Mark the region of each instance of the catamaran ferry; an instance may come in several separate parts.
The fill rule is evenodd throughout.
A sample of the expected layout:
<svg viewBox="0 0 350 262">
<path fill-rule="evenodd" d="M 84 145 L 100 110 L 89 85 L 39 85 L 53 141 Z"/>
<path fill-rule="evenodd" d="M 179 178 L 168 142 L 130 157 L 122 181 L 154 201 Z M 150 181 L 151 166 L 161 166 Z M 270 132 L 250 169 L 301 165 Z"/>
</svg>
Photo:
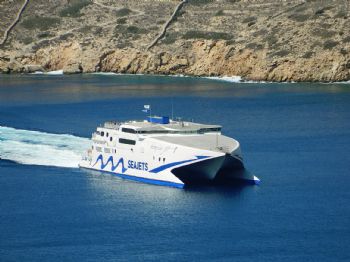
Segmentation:
<svg viewBox="0 0 350 262">
<path fill-rule="evenodd" d="M 79 167 L 109 172 L 121 177 L 138 181 L 160 185 L 182 188 L 186 185 L 206 183 L 224 183 L 233 179 L 242 179 L 257 184 L 261 180 L 245 171 L 239 142 L 221 134 L 221 125 L 208 125 L 178 120 L 174 121 L 166 117 L 149 116 L 145 121 L 130 121 L 122 123 L 114 122 L 107 122 L 96 130 L 92 135 L 93 144 L 81 161 Z"/>
</svg>

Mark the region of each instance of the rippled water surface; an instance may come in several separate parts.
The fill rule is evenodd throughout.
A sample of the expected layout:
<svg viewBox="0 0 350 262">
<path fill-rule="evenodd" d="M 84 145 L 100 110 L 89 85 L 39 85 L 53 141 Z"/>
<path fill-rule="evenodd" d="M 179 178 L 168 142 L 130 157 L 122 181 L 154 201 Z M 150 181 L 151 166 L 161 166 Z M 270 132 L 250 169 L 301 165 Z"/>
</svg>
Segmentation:
<svg viewBox="0 0 350 262">
<path fill-rule="evenodd" d="M 350 84 L 290 84 L 234 83 L 195 78 L 155 76 L 77 75 L 71 76 L 10 76 L 0 75 L 0 261 L 241 261 L 350 261 L 350 225 Z M 171 115 L 173 105 L 174 115 L 199 122 L 221 124 L 225 134 L 240 140 L 246 167 L 263 181 L 260 186 L 198 187 L 181 190 L 138 183 L 120 179 L 106 174 L 75 168 L 80 155 L 89 145 L 89 136 L 100 123 L 113 119 L 119 120 L 138 119 L 145 117 L 141 111 L 144 104 L 151 104 L 153 113 Z"/>
</svg>

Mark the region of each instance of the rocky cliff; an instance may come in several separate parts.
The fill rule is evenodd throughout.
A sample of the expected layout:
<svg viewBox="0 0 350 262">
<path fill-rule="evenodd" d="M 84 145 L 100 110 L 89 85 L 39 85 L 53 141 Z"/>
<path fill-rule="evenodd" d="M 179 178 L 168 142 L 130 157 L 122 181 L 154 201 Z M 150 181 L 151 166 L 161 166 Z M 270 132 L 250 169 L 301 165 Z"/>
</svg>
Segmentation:
<svg viewBox="0 0 350 262">
<path fill-rule="evenodd" d="M 3 38 L 0 47 L 0 71 L 5 73 L 14 72 L 52 71 L 62 69 L 67 73 L 91 72 L 102 71 L 125 73 L 182 74 L 202 76 L 231 76 L 238 75 L 250 80 L 284 81 L 342 81 L 350 79 L 350 4 L 348 0 L 265 0 L 189 0 L 185 1 L 169 0 L 121 0 L 117 1 L 105 0 L 0 0 L 0 34 Z"/>
</svg>

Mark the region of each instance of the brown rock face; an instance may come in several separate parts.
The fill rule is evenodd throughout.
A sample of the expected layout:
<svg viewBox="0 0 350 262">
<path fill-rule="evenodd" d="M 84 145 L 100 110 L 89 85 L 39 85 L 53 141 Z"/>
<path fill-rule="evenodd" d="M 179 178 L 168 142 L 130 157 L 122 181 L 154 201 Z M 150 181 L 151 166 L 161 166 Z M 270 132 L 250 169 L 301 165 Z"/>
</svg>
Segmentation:
<svg viewBox="0 0 350 262">
<path fill-rule="evenodd" d="M 62 70 L 66 73 L 94 72 L 99 71 L 126 73 L 169 74 L 181 74 L 201 76 L 241 76 L 246 79 L 272 81 L 342 81 L 350 79 L 350 31 L 348 27 L 350 14 L 348 1 L 335 0 L 327 1 L 305 1 L 297 0 L 275 1 L 259 1 L 255 0 L 235 1 L 224 0 L 218 1 L 186 1 L 166 31 L 165 36 L 149 50 L 147 48 L 159 34 L 180 1 L 112 1 L 105 0 L 95 1 L 68 1 L 65 5 L 61 2 L 39 0 L 29 3 L 22 15 L 20 21 L 10 33 L 4 45 L 0 46 L 0 71 L 5 73 Z M 13 0 L 14 4 L 1 3 L 0 15 L 5 12 L 2 31 L 10 24 L 22 2 Z M 7 12 L 13 12 L 13 17 Z"/>
</svg>

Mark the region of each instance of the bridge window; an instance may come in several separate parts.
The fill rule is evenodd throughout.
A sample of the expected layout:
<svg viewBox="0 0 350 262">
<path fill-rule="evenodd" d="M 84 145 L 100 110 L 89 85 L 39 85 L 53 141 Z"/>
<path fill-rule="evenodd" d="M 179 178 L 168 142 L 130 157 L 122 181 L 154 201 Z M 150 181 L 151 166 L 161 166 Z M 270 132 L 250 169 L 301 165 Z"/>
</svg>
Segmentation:
<svg viewBox="0 0 350 262">
<path fill-rule="evenodd" d="M 137 141 L 128 139 L 120 138 L 119 141 L 119 143 L 125 144 L 134 145 L 137 143 L 135 142 Z"/>
<path fill-rule="evenodd" d="M 129 128 L 122 128 L 122 132 L 128 133 L 132 133 L 133 134 L 137 132 L 133 129 Z"/>
<path fill-rule="evenodd" d="M 198 133 L 202 133 L 213 132 L 217 132 L 221 131 L 221 128 L 203 128 L 199 129 Z"/>
<path fill-rule="evenodd" d="M 104 132 L 102 130 L 101 132 L 101 136 L 103 137 L 104 136 Z"/>
</svg>

